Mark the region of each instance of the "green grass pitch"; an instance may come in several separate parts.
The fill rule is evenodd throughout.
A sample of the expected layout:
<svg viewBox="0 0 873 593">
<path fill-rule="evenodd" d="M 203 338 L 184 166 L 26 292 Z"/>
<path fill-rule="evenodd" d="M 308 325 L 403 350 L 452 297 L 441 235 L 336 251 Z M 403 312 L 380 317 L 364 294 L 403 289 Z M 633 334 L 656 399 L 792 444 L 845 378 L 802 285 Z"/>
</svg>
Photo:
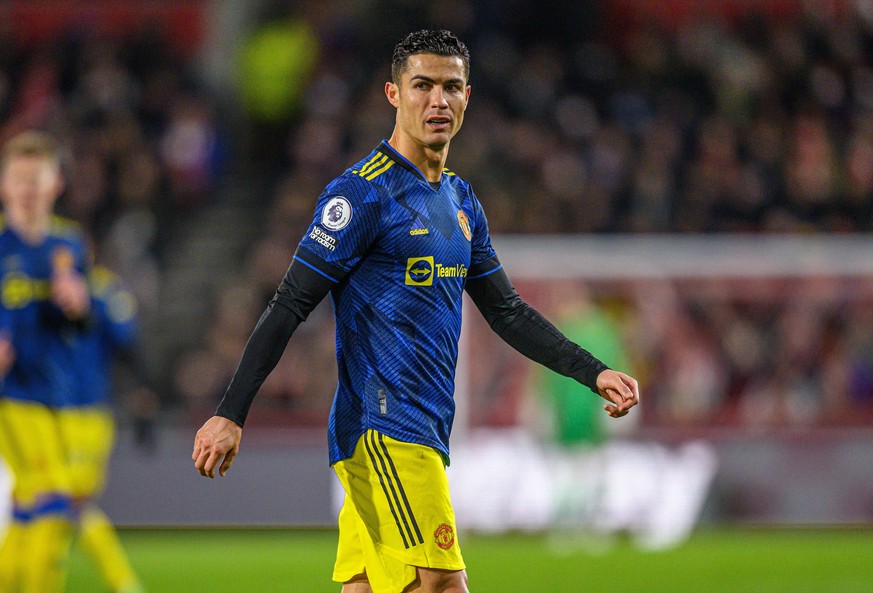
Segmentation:
<svg viewBox="0 0 873 593">
<path fill-rule="evenodd" d="M 645 553 L 624 542 L 593 555 L 563 535 L 561 543 L 547 536 L 521 535 L 495 536 L 472 535 L 463 542 L 472 593 L 868 593 L 873 590 L 873 529 L 854 528 L 850 529 L 743 529 L 703 530 L 675 550 Z M 121 530 L 122 540 L 149 593 L 339 593 L 340 587 L 330 581 L 336 538 L 336 531 L 263 529 L 152 529 L 148 530 Z M 92 593 L 104 591 L 95 572 L 78 549 L 73 550 L 67 593 Z"/>
</svg>

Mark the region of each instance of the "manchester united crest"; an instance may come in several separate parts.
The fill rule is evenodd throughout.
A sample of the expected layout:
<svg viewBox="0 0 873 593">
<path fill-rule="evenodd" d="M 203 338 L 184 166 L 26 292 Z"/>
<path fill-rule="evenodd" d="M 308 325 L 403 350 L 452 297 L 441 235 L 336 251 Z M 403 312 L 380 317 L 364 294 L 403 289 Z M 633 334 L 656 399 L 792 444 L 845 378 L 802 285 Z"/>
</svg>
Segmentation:
<svg viewBox="0 0 873 593">
<path fill-rule="evenodd" d="M 434 533 L 434 538 L 436 543 L 441 549 L 446 550 L 450 549 L 453 545 L 455 541 L 455 537 L 453 529 L 449 524 L 441 524 Z"/>
<path fill-rule="evenodd" d="M 462 210 L 458 210 L 457 217 L 461 230 L 468 241 L 471 241 L 472 237 L 471 229 L 468 217 Z"/>
</svg>

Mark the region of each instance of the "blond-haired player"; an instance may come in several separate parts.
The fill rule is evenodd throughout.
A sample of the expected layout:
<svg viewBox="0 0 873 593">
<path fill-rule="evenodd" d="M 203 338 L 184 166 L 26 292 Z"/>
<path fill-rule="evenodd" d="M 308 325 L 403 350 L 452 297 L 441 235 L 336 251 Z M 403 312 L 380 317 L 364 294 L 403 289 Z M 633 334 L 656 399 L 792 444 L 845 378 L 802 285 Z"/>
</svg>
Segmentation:
<svg viewBox="0 0 873 593">
<path fill-rule="evenodd" d="M 0 395 L 0 452 L 14 475 L 14 520 L 0 551 L 0 590 L 30 593 L 55 593 L 63 591 L 66 559 L 72 534 L 70 517 L 71 487 L 65 449 L 54 409 L 73 394 L 69 341 L 88 319 L 91 303 L 85 279 L 86 258 L 84 241 L 76 225 L 53 216 L 54 204 L 64 188 L 60 146 L 52 136 L 38 131 L 28 131 L 9 139 L 0 151 L 0 199 L 3 205 L 3 217 L 0 223 L 0 369 L 3 379 Z"/>
</svg>

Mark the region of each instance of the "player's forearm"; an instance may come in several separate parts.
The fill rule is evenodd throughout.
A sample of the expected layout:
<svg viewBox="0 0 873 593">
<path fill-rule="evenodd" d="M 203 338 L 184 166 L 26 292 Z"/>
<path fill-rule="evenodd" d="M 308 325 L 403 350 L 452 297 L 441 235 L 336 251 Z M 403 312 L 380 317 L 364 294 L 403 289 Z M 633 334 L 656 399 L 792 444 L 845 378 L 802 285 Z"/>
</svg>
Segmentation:
<svg viewBox="0 0 873 593">
<path fill-rule="evenodd" d="M 586 350 L 568 339 L 541 314 L 521 299 L 502 269 L 488 276 L 467 282 L 467 291 L 493 330 L 506 342 L 526 357 L 562 375 L 573 378 L 597 392 L 596 383 L 597 376 L 608 367 Z"/>
<path fill-rule="evenodd" d="M 496 320 L 491 326 L 501 338 L 525 356 L 562 375 L 574 378 L 597 393 L 596 382 L 597 376 L 608 367 L 590 353 L 567 338 L 538 312 L 522 301 L 515 313 L 507 317 Z"/>
<path fill-rule="evenodd" d="M 229 419 L 243 427 L 251 405 L 258 390 L 266 378 L 278 363 L 291 336 L 302 320 L 289 309 L 277 303 L 275 296 L 260 318 L 246 345 L 235 373 L 217 409 L 215 414 Z"/>
<path fill-rule="evenodd" d="M 242 426 L 258 389 L 278 363 L 292 334 L 330 290 L 334 283 L 295 260 L 290 267 L 271 302 L 259 320 L 245 347 L 238 367 L 215 414 L 229 419 Z"/>
</svg>

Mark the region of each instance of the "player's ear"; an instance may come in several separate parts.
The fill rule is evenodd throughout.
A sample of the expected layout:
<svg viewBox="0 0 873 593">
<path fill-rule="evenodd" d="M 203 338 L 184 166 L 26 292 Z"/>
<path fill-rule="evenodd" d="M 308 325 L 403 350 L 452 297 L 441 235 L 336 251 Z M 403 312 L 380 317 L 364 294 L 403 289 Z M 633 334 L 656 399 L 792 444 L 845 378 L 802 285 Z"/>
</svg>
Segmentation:
<svg viewBox="0 0 873 593">
<path fill-rule="evenodd" d="M 66 187 L 66 181 L 64 176 L 62 173 L 58 173 L 55 179 L 54 184 L 53 191 L 56 197 L 59 197 L 64 191 Z"/>
<path fill-rule="evenodd" d="M 388 100 L 396 109 L 399 105 L 399 94 L 400 90 L 398 85 L 393 82 L 387 82 L 385 86 L 385 93 Z"/>
</svg>

